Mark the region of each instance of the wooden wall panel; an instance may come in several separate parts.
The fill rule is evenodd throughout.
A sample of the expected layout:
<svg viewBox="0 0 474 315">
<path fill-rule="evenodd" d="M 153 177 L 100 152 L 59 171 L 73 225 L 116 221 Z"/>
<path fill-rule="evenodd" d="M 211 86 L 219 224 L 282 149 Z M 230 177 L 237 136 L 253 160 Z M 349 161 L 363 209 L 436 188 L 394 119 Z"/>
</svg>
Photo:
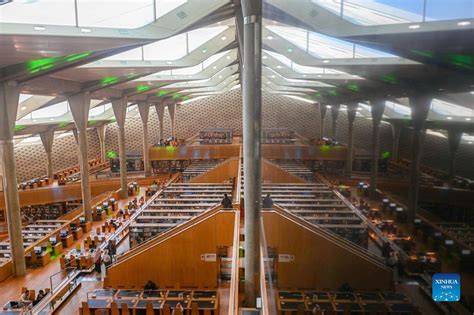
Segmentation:
<svg viewBox="0 0 474 315">
<path fill-rule="evenodd" d="M 207 253 L 216 253 L 217 246 L 232 246 L 235 212 L 219 212 L 205 221 L 196 224 L 188 229 L 145 250 L 117 264 L 109 269 L 108 274 L 107 285 L 114 287 L 124 286 L 129 287 L 141 287 L 149 280 L 154 281 L 159 287 L 184 286 L 217 287 L 218 262 L 206 262 L 201 260 L 201 255 Z"/>
<path fill-rule="evenodd" d="M 275 164 L 270 162 L 267 160 L 262 160 L 262 178 L 264 182 L 267 181 L 275 183 L 305 183 L 307 182 L 303 179 L 282 169 Z"/>
<path fill-rule="evenodd" d="M 270 144 L 266 145 L 262 145 L 262 157 L 268 159 L 288 159 L 311 160 L 332 160 L 345 161 L 347 152 L 346 147 L 340 146 L 334 146 L 336 147 L 328 146 L 300 145 L 277 145 Z"/>
<path fill-rule="evenodd" d="M 171 147 L 152 147 L 149 149 L 150 161 L 157 160 L 181 160 L 204 159 L 226 159 L 232 157 L 239 157 L 240 145 L 189 145 L 191 146 Z"/>
<path fill-rule="evenodd" d="M 238 174 L 239 160 L 237 159 L 232 159 L 222 163 L 222 164 L 211 170 L 201 175 L 195 177 L 188 181 L 191 183 L 221 183 L 228 180 L 233 177 L 237 178 Z"/>
<path fill-rule="evenodd" d="M 362 291 L 385 290 L 392 288 L 392 275 L 391 271 L 378 266 L 313 232 L 273 212 L 262 212 L 267 247 L 276 247 L 279 254 L 285 254 L 294 255 L 294 262 L 277 262 L 278 286 L 281 290 L 285 288 L 323 289 L 337 290 L 344 282 L 349 283 L 354 289 Z"/>
</svg>

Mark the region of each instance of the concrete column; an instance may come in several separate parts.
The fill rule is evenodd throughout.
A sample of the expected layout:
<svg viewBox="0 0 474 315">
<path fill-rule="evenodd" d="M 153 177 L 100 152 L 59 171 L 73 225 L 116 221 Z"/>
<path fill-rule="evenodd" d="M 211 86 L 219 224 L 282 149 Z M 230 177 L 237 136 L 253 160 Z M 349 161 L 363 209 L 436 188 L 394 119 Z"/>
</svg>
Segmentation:
<svg viewBox="0 0 474 315">
<path fill-rule="evenodd" d="M 105 141 L 106 137 L 107 125 L 105 124 L 102 125 L 97 127 L 96 128 L 98 135 L 100 147 L 100 159 L 102 163 L 106 162 L 107 161 L 106 150 Z"/>
<path fill-rule="evenodd" d="M 349 177 L 350 177 L 352 173 L 353 157 L 354 145 L 353 138 L 353 129 L 356 116 L 356 111 L 358 104 L 356 103 L 352 103 L 347 106 L 348 127 L 348 135 L 347 154 L 345 166 L 345 175 Z"/>
<path fill-rule="evenodd" d="M 126 159 L 125 136 L 125 123 L 127 107 L 127 98 L 119 98 L 121 99 L 112 100 L 112 106 L 116 121 L 119 130 L 118 135 L 119 148 L 120 170 L 120 175 L 121 189 L 120 194 L 121 198 L 128 198 L 127 175 Z"/>
<path fill-rule="evenodd" d="M 244 191 L 245 213 L 245 289 L 246 303 L 248 307 L 255 307 L 260 287 L 260 245 L 261 209 L 261 119 L 262 112 L 261 103 L 261 52 L 262 42 L 261 38 L 262 30 L 262 0 L 241 0 L 244 23 L 243 66 L 243 136 L 244 172 L 245 180 Z"/>
<path fill-rule="evenodd" d="M 379 128 L 385 107 L 385 99 L 375 99 L 371 101 L 372 108 L 371 106 L 372 126 L 373 126 L 372 137 L 371 165 L 370 190 L 369 192 L 371 197 L 374 198 L 376 193 L 377 185 L 378 170 L 379 152 L 379 141 L 380 133 Z"/>
<path fill-rule="evenodd" d="M 168 110 L 171 122 L 171 136 L 172 138 L 176 138 L 175 127 L 175 122 L 176 104 L 174 103 L 170 104 L 168 104 Z"/>
<path fill-rule="evenodd" d="M 321 140 L 324 136 L 325 122 L 325 118 L 327 110 L 327 106 L 320 103 L 319 105 L 320 113 L 320 138 Z"/>
<path fill-rule="evenodd" d="M 334 142 L 337 142 L 337 121 L 340 108 L 340 105 L 333 105 L 331 108 L 332 126 L 332 138 Z"/>
<path fill-rule="evenodd" d="M 411 168 L 410 181 L 411 187 L 409 191 L 408 216 L 408 222 L 413 223 L 415 218 L 418 205 L 419 189 L 419 167 L 421 159 L 423 141 L 424 139 L 424 125 L 430 109 L 432 100 L 432 96 L 422 95 L 424 96 L 419 95 L 408 98 L 411 108 L 411 112 L 413 131 L 412 138 L 411 161 Z"/>
<path fill-rule="evenodd" d="M 74 134 L 79 147 L 79 160 L 81 176 L 82 202 L 86 221 L 91 222 L 93 221 L 91 203 L 90 178 L 89 173 L 88 154 L 87 133 L 88 119 L 90 107 L 90 97 L 89 93 L 80 93 L 72 96 L 68 98 L 69 105 L 74 122 L 76 126 L 76 131 Z"/>
<path fill-rule="evenodd" d="M 12 267 L 14 276 L 22 276 L 26 274 L 26 267 L 23 243 L 22 228 L 16 173 L 13 138 L 18 107 L 20 89 L 16 82 L 0 83 L 0 166 L 2 170 L 0 172 L 3 176 L 3 186 L 6 210 L 6 216 L 12 262 Z"/>
<path fill-rule="evenodd" d="M 143 126 L 143 154 L 144 168 L 145 176 L 149 176 L 151 173 L 151 167 L 149 157 L 149 141 L 148 128 L 149 110 L 150 106 L 149 106 L 148 102 L 139 102 L 138 107 Z"/>
<path fill-rule="evenodd" d="M 449 163 L 448 176 L 448 180 L 451 184 L 454 179 L 455 177 L 455 166 L 456 154 L 458 150 L 462 137 L 462 132 L 458 130 L 453 129 L 449 129 L 448 132 L 448 139 L 450 158 Z"/>
<path fill-rule="evenodd" d="M 156 104 L 155 105 L 155 109 L 158 117 L 159 123 L 159 138 L 160 140 L 164 140 L 164 128 L 163 124 L 164 122 L 164 106 L 165 108 L 164 100 L 163 102 Z"/>
<path fill-rule="evenodd" d="M 392 135 L 393 139 L 392 148 L 392 158 L 394 161 L 398 160 L 398 156 L 399 148 L 398 150 L 399 144 L 399 140 L 401 135 L 402 125 L 397 123 L 393 123 L 391 124 L 392 130 Z"/>
<path fill-rule="evenodd" d="M 52 129 L 47 130 L 47 131 L 40 133 L 40 137 L 46 153 L 47 157 L 47 174 L 48 178 L 52 179 L 53 177 L 53 171 L 52 154 L 52 150 L 54 138 L 54 130 Z"/>
</svg>

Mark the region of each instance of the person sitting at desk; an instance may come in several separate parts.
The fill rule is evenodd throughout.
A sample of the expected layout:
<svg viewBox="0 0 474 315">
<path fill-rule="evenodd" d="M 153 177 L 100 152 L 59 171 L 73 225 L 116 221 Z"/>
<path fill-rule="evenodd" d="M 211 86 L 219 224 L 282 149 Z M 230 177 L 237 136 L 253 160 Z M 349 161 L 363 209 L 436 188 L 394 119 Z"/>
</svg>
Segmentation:
<svg viewBox="0 0 474 315">
<path fill-rule="evenodd" d="M 222 205 L 224 209 L 231 209 L 233 208 L 232 201 L 225 192 L 224 197 L 221 203 L 221 205 Z"/>
<path fill-rule="evenodd" d="M 30 294 L 29 290 L 27 290 L 22 294 L 21 298 L 21 302 L 25 304 L 29 304 L 31 302 L 30 298 Z"/>
<path fill-rule="evenodd" d="M 273 201 L 271 197 L 270 196 L 269 192 L 266 196 L 266 198 L 265 196 L 263 200 L 262 207 L 264 209 L 272 209 L 273 205 Z"/>
<path fill-rule="evenodd" d="M 157 286 L 153 281 L 149 280 L 145 285 L 144 287 L 144 291 L 150 291 L 157 290 Z"/>
<path fill-rule="evenodd" d="M 43 290 L 39 290 L 37 297 L 35 301 L 33 301 L 33 306 L 34 306 L 40 302 L 45 296 L 46 295 Z"/>
<path fill-rule="evenodd" d="M 176 310 L 180 310 L 181 311 L 180 314 L 183 314 L 184 309 L 180 302 L 178 302 L 173 310 L 172 315 L 176 314 Z"/>
</svg>

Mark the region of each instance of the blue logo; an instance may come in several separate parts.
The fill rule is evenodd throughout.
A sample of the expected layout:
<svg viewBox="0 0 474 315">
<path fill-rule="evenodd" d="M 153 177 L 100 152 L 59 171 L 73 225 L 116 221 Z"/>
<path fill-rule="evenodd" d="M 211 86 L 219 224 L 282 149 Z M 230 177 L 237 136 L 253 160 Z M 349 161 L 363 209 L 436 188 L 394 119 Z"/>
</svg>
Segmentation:
<svg viewBox="0 0 474 315">
<path fill-rule="evenodd" d="M 432 276 L 432 299 L 437 302 L 456 302 L 460 300 L 461 291 L 460 288 L 460 275 L 453 273 L 439 273 Z"/>
</svg>

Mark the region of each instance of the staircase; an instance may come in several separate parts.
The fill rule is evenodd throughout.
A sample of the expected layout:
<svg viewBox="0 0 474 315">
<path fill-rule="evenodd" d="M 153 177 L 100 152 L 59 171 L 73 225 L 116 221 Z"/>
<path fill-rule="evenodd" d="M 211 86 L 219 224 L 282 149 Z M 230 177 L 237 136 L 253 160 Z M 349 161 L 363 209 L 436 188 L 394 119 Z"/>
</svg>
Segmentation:
<svg viewBox="0 0 474 315">
<path fill-rule="evenodd" d="M 308 182 L 313 182 L 313 173 L 304 163 L 300 161 L 290 160 L 270 160 L 284 170 L 292 174 L 302 178 Z"/>
<path fill-rule="evenodd" d="M 195 177 L 205 173 L 214 168 L 224 161 L 224 159 L 213 159 L 209 160 L 195 160 L 183 171 L 182 176 L 184 182 L 187 182 L 191 179 Z"/>
</svg>

